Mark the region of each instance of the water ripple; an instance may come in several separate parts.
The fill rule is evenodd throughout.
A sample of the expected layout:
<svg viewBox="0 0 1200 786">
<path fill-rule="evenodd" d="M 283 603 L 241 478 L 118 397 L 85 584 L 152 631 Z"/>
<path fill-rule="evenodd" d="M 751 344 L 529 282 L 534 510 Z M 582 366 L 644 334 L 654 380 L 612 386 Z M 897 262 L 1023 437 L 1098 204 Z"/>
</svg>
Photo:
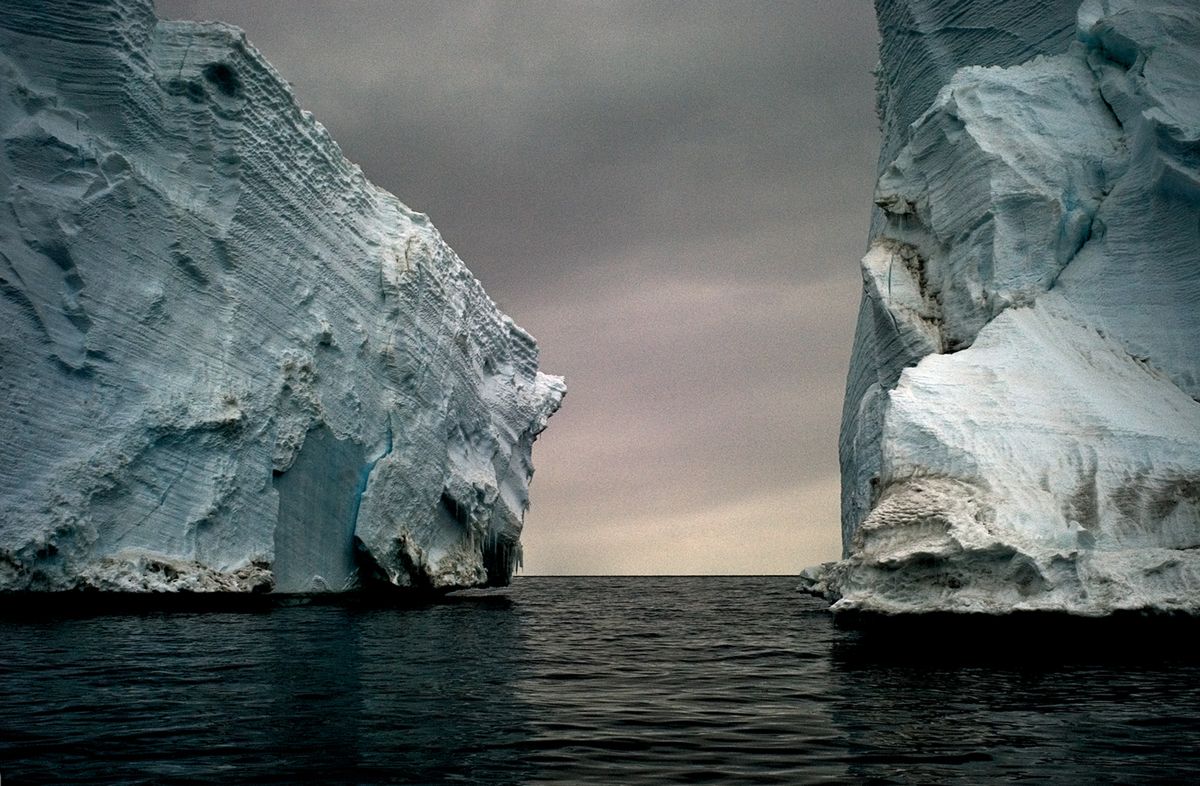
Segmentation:
<svg viewBox="0 0 1200 786">
<path fill-rule="evenodd" d="M 1049 654 L 1021 660 L 913 656 L 913 640 L 871 641 L 833 627 L 821 605 L 796 595 L 790 578 L 524 578 L 507 592 L 400 610 L 296 605 L 257 613 L 152 613 L 0 621 L 0 777 L 11 783 L 292 783 L 301 780 L 341 783 L 599 784 L 876 782 L 973 784 L 998 780 L 1087 783 L 1187 781 L 1200 766 L 1200 669 L 1195 658 L 1151 653 L 1135 661 Z M 949 629 L 934 636 L 942 651 L 962 644 Z M 1031 639 L 1029 652 L 1046 647 Z"/>
</svg>

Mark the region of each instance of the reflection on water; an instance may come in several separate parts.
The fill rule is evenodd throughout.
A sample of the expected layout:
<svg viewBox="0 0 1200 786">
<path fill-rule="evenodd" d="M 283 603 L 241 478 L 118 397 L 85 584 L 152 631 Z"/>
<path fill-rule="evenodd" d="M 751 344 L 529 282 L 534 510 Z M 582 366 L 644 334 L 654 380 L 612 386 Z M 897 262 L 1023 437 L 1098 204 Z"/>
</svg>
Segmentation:
<svg viewBox="0 0 1200 786">
<path fill-rule="evenodd" d="M 924 651 L 903 640 L 835 630 L 821 605 L 797 595 L 789 578 L 524 578 L 503 596 L 485 596 L 414 608 L 287 607 L 254 613 L 150 613 L 49 619 L 0 619 L 0 775 L 8 782 L 261 782 L 522 783 L 792 783 L 846 781 L 975 783 L 1012 777 L 1071 783 L 1186 779 L 1200 766 L 1199 661 L 1166 645 L 1114 660 L 1101 645 L 1061 652 L 1034 638 L 1009 652 L 966 653 L 954 630 L 920 632 Z"/>
<path fill-rule="evenodd" d="M 292 784 L 304 776 L 335 783 L 380 781 L 434 783 L 458 777 L 469 783 L 522 783 L 524 768 L 513 741 L 526 736 L 529 711 L 514 693 L 517 664 L 521 659 L 520 614 L 507 598 L 413 609 L 356 610 L 334 606 L 288 607 L 261 613 L 177 614 L 159 613 L 0 624 L 0 776 L 14 783 L 34 780 L 73 783 L 180 779 L 227 783 L 251 780 Z"/>
<path fill-rule="evenodd" d="M 974 784 L 1002 779 L 1028 779 L 1056 783 L 1193 782 L 1200 763 L 1200 660 L 1185 638 L 1156 640 L 1157 650 L 1133 646 L 1118 629 L 1108 640 L 1101 628 L 1086 639 L 1045 637 L 989 641 L 985 646 L 943 630 L 941 639 L 915 647 L 847 636 L 835 642 L 832 651 L 836 689 L 834 722 L 848 734 L 845 758 L 852 779 L 885 777 L 894 781 Z"/>
</svg>

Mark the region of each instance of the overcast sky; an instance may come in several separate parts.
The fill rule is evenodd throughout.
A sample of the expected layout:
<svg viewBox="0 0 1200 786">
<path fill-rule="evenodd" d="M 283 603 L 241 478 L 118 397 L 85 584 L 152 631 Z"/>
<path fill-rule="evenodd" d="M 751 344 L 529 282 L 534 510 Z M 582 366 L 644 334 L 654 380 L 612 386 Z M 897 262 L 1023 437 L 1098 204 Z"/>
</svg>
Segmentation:
<svg viewBox="0 0 1200 786">
<path fill-rule="evenodd" d="M 543 370 L 566 376 L 570 395 L 534 448 L 536 471 L 524 536 L 526 573 L 789 573 L 839 555 L 837 428 L 861 282 L 857 263 L 865 248 L 879 138 L 872 95 L 877 36 L 870 0 L 796 0 L 792 2 L 460 2 L 264 3 L 158 0 L 160 17 L 220 20 L 240 26 L 368 177 L 431 219 L 504 311 L 539 339 Z"/>
</svg>

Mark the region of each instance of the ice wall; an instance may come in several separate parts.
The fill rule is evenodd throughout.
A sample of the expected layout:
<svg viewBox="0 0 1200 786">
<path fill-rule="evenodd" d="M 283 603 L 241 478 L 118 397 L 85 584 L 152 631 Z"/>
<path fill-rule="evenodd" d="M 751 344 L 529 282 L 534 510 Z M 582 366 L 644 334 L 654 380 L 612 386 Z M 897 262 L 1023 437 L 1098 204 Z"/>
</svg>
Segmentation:
<svg viewBox="0 0 1200 786">
<path fill-rule="evenodd" d="M 816 583 L 838 601 L 833 608 L 888 612 L 1052 609 L 1099 615 L 1118 609 L 1200 610 L 1200 225 L 1200 7 L 1189 0 L 1088 0 L 1084 3 L 981 0 L 877 0 L 882 41 L 879 92 L 884 138 L 870 250 L 863 260 L 864 292 L 847 386 L 841 438 L 844 558 Z"/>
<path fill-rule="evenodd" d="M 0 11 L 0 417 L 0 590 L 112 589 L 135 590 L 339 591 L 375 582 L 437 588 L 507 583 L 520 557 L 519 535 L 528 500 L 531 445 L 565 395 L 562 380 L 539 373 L 535 341 L 500 311 L 426 218 L 368 182 L 315 119 L 299 108 L 287 84 L 234 27 L 156 20 L 150 0 L 9 0 Z"/>
</svg>

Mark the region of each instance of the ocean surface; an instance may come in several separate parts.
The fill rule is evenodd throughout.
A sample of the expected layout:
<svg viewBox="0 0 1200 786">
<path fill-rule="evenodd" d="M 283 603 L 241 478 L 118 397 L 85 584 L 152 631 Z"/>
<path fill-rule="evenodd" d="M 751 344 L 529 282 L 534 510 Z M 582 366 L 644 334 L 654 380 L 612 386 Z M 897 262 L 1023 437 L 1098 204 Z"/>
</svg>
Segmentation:
<svg viewBox="0 0 1200 786">
<path fill-rule="evenodd" d="M 973 647 L 951 626 L 906 634 L 871 635 L 835 628 L 822 603 L 797 594 L 793 578 L 527 578 L 504 590 L 404 609 L 313 605 L 234 612 L 57 613 L 29 618 L 0 613 L 0 778 L 5 786 L 27 783 L 334 783 L 595 784 L 871 782 L 973 784 L 1013 780 L 1059 783 L 1195 782 L 1200 775 L 1200 660 L 1190 639 L 1120 643 L 1118 656 L 1101 640 L 1078 646 L 1017 637 L 996 647 Z"/>
</svg>

